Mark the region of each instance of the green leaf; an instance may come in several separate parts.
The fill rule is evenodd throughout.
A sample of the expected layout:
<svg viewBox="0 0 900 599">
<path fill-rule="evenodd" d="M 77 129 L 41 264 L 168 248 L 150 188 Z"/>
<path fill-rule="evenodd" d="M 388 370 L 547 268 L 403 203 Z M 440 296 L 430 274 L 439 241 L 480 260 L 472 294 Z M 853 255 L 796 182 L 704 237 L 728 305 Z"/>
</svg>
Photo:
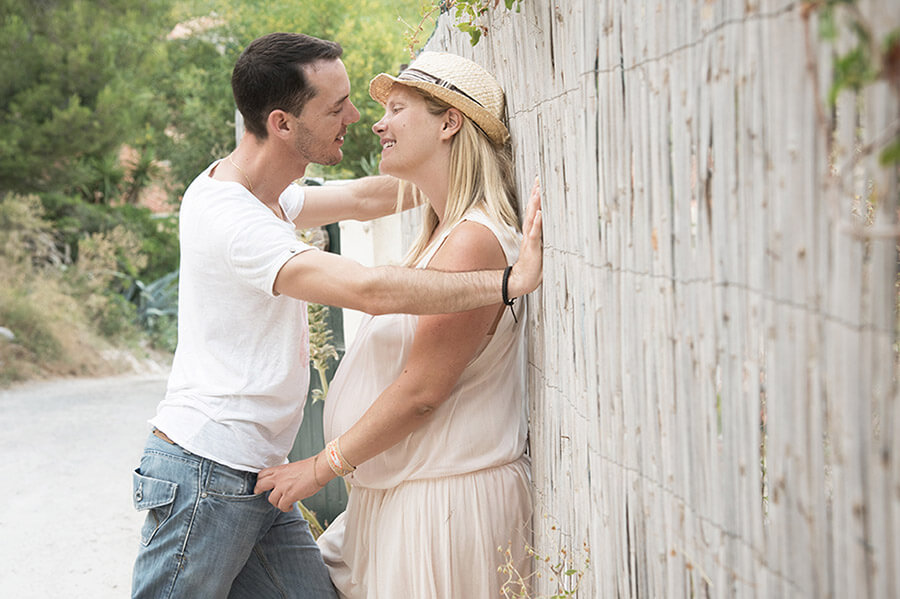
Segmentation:
<svg viewBox="0 0 900 599">
<path fill-rule="evenodd" d="M 896 140 L 892 143 L 881 152 L 879 156 L 879 163 L 884 166 L 900 164 L 900 140 Z"/>
<path fill-rule="evenodd" d="M 834 16 L 834 9 L 827 7 L 820 12 L 818 23 L 819 29 L 819 34 L 822 39 L 826 41 L 833 41 L 837 39 L 838 31 Z"/>
<path fill-rule="evenodd" d="M 834 66 L 834 80 L 829 95 L 829 104 L 834 105 L 837 97 L 842 90 L 847 89 L 858 91 L 867 84 L 874 81 L 876 74 L 871 65 L 870 57 L 866 46 L 860 45 L 836 59 Z"/>
</svg>

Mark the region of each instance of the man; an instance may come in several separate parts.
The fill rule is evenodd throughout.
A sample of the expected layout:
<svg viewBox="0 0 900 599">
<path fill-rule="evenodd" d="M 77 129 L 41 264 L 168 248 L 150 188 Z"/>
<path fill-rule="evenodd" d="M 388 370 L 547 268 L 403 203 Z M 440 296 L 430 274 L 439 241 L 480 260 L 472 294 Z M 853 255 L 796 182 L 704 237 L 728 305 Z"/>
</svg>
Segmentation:
<svg viewBox="0 0 900 599">
<path fill-rule="evenodd" d="M 422 314 L 464 311 L 530 292 L 541 282 L 540 214 L 536 205 L 530 205 L 520 257 L 513 271 L 450 273 L 394 267 L 367 268 L 339 256 L 315 250 L 297 240 L 294 227 L 308 227 L 347 218 L 370 219 L 390 212 L 398 187 L 388 177 L 368 178 L 338 189 L 321 188 L 306 194 L 292 182 L 302 176 L 308 163 L 339 163 L 344 133 L 360 115 L 349 99 L 350 87 L 338 44 L 302 35 L 278 33 L 259 38 L 248 46 L 234 68 L 232 83 L 236 104 L 243 116 L 247 132 L 234 152 L 199 175 L 184 195 L 180 219 L 181 253 L 179 300 L 179 338 L 166 396 L 151 423 L 155 427 L 134 477 L 134 503 L 147 513 L 133 579 L 133 597 L 230 597 L 336 597 L 313 537 L 296 507 L 285 514 L 253 492 L 259 470 L 284 463 L 300 425 L 308 383 L 307 300 L 374 313 L 398 312 Z"/>
</svg>

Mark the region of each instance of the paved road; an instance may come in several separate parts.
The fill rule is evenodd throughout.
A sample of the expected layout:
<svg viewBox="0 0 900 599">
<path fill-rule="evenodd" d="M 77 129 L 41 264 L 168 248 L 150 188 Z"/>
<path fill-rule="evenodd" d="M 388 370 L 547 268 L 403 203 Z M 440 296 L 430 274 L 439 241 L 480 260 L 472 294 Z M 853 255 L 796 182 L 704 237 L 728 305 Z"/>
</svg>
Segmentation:
<svg viewBox="0 0 900 599">
<path fill-rule="evenodd" d="M 129 597 L 131 572 L 141 520 L 131 506 L 131 471 L 136 467 L 149 429 L 146 421 L 152 416 L 165 388 L 164 374 L 97 379 L 81 379 L 32 384 L 0 392 L 0 568 L 0 594 L 5 598 L 111 599 Z"/>
</svg>

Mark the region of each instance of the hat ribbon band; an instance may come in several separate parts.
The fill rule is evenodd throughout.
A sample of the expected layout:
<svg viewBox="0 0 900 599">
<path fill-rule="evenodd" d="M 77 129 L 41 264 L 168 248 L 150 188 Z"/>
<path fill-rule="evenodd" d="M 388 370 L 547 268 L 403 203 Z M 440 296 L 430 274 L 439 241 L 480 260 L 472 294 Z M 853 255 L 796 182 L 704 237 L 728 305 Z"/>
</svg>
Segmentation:
<svg viewBox="0 0 900 599">
<path fill-rule="evenodd" d="M 398 75 L 398 80 L 422 81 L 434 84 L 460 94 L 484 108 L 483 104 L 450 82 L 445 80 L 440 79 L 426 72 L 416 69 L 408 68 Z"/>
</svg>

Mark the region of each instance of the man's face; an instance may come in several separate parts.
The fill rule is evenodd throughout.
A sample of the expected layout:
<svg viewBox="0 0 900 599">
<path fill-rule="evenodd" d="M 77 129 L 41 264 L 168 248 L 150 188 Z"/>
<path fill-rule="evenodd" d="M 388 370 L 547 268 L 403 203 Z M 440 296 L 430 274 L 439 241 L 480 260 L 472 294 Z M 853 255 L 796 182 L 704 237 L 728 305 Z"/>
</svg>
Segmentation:
<svg viewBox="0 0 900 599">
<path fill-rule="evenodd" d="M 310 84 L 316 91 L 315 95 L 308 101 L 297 118 L 298 124 L 297 135 L 294 140 L 295 146 L 304 161 L 327 165 L 338 164 L 343 157 L 341 148 L 348 125 L 359 120 L 360 114 L 349 98 L 350 84 L 343 62 L 339 60 L 321 60 L 305 67 L 305 73 Z"/>
</svg>

